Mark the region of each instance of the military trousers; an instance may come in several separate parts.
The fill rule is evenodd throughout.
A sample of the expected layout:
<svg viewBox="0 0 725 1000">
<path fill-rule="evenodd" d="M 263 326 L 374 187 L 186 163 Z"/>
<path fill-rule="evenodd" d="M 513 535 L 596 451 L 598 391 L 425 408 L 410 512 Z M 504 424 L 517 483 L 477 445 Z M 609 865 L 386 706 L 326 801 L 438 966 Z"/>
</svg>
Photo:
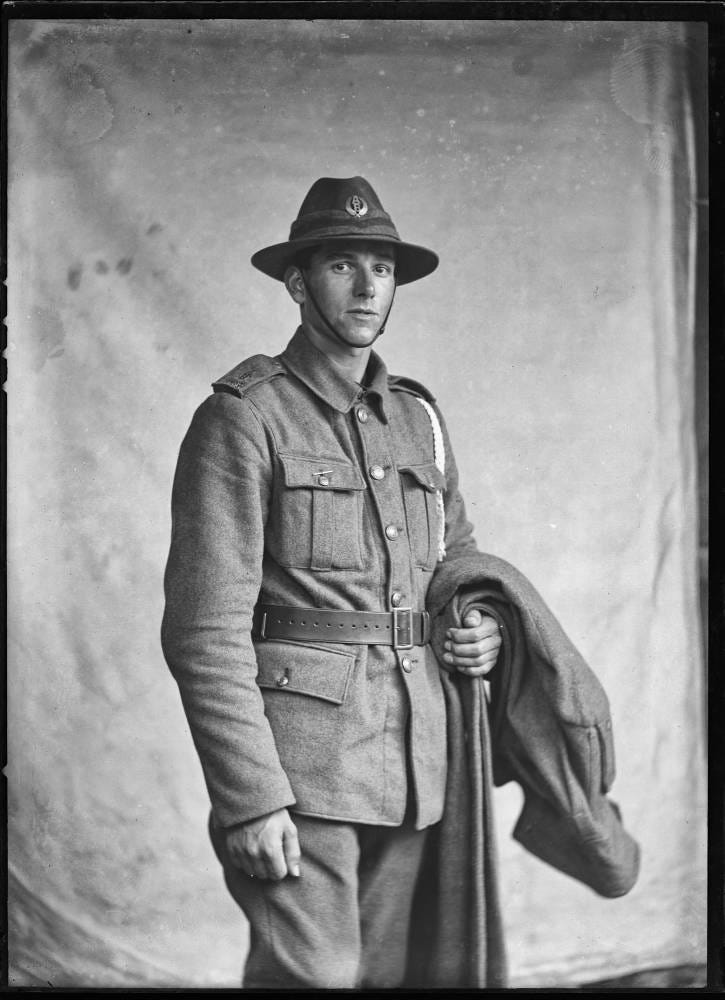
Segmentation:
<svg viewBox="0 0 725 1000">
<path fill-rule="evenodd" d="M 400 986 L 404 980 L 413 896 L 422 862 L 428 830 L 415 830 L 410 821 L 396 827 L 343 823 L 293 814 L 302 854 L 300 877 L 276 881 L 253 879 L 227 864 L 224 869 L 227 886 L 250 923 L 250 946 L 242 983 L 244 989 L 296 989 L 392 988 Z"/>
</svg>

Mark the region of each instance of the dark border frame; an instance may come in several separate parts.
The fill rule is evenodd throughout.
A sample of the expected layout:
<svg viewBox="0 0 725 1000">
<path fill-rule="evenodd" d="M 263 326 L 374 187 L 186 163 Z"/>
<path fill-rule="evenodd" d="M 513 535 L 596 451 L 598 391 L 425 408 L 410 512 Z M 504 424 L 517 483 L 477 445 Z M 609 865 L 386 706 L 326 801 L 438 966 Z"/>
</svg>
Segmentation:
<svg viewBox="0 0 725 1000">
<path fill-rule="evenodd" d="M 149 19 L 174 18 L 191 20 L 260 18 L 323 19 L 343 18 L 420 19 L 639 21 L 702 22 L 708 24 L 709 181 L 709 292 L 707 308 L 709 324 L 709 381 L 701 362 L 698 387 L 699 425 L 715 437 L 725 415 L 725 349 L 723 301 L 725 297 L 725 243 L 722 225 L 725 189 L 725 3 L 718 0 L 485 0 L 249 0 L 115 0 L 2 0 L 0 106 L 0 299 L 3 352 L 7 346 L 7 290 L 7 145 L 8 21 L 26 19 Z M 634 985 L 622 987 L 627 992 L 725 992 L 725 865 L 723 855 L 725 827 L 725 752 L 722 735 L 725 686 L 722 669 L 708 670 L 709 725 L 706 738 L 709 758 L 708 953 L 706 988 L 641 989 Z M 709 567 L 700 581 L 708 649 L 723 655 L 725 584 L 723 576 L 723 524 L 725 520 L 725 476 L 719 456 L 710 449 L 709 469 L 700 469 L 701 522 L 703 505 L 709 500 Z M 11 988 L 8 984 L 8 936 L 7 779 L 0 775 L 0 809 L 6 822 L 0 823 L 0 987 L 4 992 L 119 993 L 149 993 L 148 989 L 69 989 Z M 7 482 L 6 450 L 0 450 L 0 496 L 2 588 L 6 592 Z M 7 764 L 7 717 L 0 717 L 0 769 Z M 0 660 L 0 695 L 7 706 L 6 656 Z M 5 650 L 7 646 L 7 611 L 3 602 L 0 618 Z M 3 391 L 0 409 L 3 431 L 7 426 L 7 401 Z M 3 386 L 6 380 L 7 365 L 4 355 L 0 360 Z M 515 992 L 572 992 L 566 990 L 526 989 Z M 207 992 L 196 990 L 159 989 L 152 992 Z M 678 668 L 675 663 L 662 665 L 663 671 Z M 709 382 L 709 402 L 702 397 Z M 605 984 L 598 991 L 611 992 Z"/>
</svg>

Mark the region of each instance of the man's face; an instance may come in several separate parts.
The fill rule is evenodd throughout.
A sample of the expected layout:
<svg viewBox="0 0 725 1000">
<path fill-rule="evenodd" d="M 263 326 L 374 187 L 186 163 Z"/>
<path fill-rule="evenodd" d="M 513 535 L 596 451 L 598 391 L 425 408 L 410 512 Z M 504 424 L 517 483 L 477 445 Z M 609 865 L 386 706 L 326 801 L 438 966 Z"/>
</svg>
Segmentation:
<svg viewBox="0 0 725 1000">
<path fill-rule="evenodd" d="M 338 248 L 322 248 L 313 254 L 305 271 L 305 279 L 311 285 L 314 298 L 325 316 L 351 348 L 363 348 L 372 345 L 387 316 L 395 290 L 393 250 L 384 244 L 352 241 Z M 317 334 L 329 339 L 332 335 L 325 324 L 321 322 L 314 304 L 308 296 L 304 303 L 304 317 Z"/>
</svg>

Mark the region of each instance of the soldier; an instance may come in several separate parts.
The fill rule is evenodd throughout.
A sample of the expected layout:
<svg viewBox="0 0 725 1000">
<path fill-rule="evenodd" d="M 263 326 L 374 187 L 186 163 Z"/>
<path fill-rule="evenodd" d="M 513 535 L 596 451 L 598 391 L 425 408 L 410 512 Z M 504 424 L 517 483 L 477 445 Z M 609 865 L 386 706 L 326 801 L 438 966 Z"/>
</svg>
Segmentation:
<svg viewBox="0 0 725 1000">
<path fill-rule="evenodd" d="M 446 776 L 446 715 L 438 661 L 431 648 L 426 596 L 438 568 L 477 551 L 458 488 L 456 465 L 445 425 L 429 390 L 411 379 L 390 375 L 372 346 L 385 329 L 396 288 L 431 274 L 439 260 L 431 250 L 402 241 L 369 182 L 356 177 L 315 181 L 302 205 L 287 242 L 262 249 L 251 258 L 257 268 L 283 284 L 300 310 L 301 324 L 280 356 L 254 355 L 214 384 L 214 393 L 198 408 L 182 445 L 173 490 L 173 526 L 162 637 L 165 657 L 178 684 L 211 799 L 210 831 L 230 890 L 250 922 L 250 947 L 244 987 L 397 987 L 403 982 L 413 895 L 428 832 L 442 817 Z M 486 676 L 496 662 L 502 638 L 496 620 L 474 609 L 446 641 L 445 666 L 470 676 Z"/>
</svg>

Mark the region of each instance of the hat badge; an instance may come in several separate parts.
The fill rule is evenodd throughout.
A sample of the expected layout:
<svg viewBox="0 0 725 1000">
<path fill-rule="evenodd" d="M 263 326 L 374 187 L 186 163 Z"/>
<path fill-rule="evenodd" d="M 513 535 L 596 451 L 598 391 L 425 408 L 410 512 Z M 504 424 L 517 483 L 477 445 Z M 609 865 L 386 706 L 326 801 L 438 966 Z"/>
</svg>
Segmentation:
<svg viewBox="0 0 725 1000">
<path fill-rule="evenodd" d="M 367 214 L 368 210 L 368 206 L 365 200 L 356 193 L 346 200 L 345 207 L 346 211 L 352 216 L 359 218 Z"/>
</svg>

